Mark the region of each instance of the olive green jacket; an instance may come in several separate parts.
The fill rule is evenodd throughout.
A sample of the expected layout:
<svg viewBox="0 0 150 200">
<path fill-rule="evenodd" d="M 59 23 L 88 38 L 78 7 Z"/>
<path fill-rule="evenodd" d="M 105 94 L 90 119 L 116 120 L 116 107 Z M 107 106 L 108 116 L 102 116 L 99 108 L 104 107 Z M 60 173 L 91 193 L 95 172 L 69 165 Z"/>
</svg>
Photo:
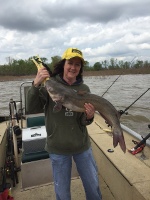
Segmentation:
<svg viewBox="0 0 150 200">
<path fill-rule="evenodd" d="M 67 109 L 68 108 L 63 107 L 62 110 L 56 113 L 53 112 L 53 108 L 55 104 L 52 100 L 45 88 L 41 87 L 37 88 L 33 86 L 29 88 L 27 98 L 27 111 L 31 113 L 37 113 L 39 112 L 37 111 L 42 109 L 45 114 L 45 122 L 47 134 L 46 144 L 45 148 L 49 153 L 62 154 L 66 155 L 80 153 L 86 150 L 90 147 L 90 141 L 86 126 L 86 125 L 90 124 L 94 120 L 86 121 L 86 117 L 85 113 L 81 113 L 72 111 Z M 70 86 L 57 75 L 56 77 L 52 77 L 63 84 L 65 84 L 77 91 L 81 90 L 84 91 L 90 92 L 89 87 L 86 85 L 81 81 L 77 81 L 74 85 Z"/>
</svg>

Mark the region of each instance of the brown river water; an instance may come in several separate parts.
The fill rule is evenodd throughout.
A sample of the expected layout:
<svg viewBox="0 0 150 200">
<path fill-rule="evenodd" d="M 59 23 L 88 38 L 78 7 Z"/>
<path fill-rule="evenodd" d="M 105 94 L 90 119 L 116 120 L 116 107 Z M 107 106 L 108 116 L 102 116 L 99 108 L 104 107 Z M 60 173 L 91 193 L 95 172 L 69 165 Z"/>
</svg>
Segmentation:
<svg viewBox="0 0 150 200">
<path fill-rule="evenodd" d="M 136 102 L 127 110 L 128 114 L 127 115 L 123 114 L 120 119 L 121 123 L 125 125 L 142 136 L 146 136 L 150 131 L 148 127 L 150 123 L 150 90 L 148 90 L 150 87 L 150 74 L 140 75 L 125 75 L 117 76 L 119 75 L 103 76 L 90 76 L 84 77 L 84 81 L 90 88 L 92 93 L 96 94 L 100 96 L 104 95 L 103 97 L 109 101 L 115 106 L 117 110 L 124 110 L 130 106 L 135 100 Z M 20 86 L 22 82 L 32 80 L 30 79 L 24 79 L 21 81 L 14 81 L 0 82 L 0 116 L 9 115 L 9 102 L 12 97 L 14 101 L 20 101 Z M 146 91 L 147 91 L 141 98 L 140 96 Z M 111 88 L 105 93 L 109 87 Z"/>
</svg>

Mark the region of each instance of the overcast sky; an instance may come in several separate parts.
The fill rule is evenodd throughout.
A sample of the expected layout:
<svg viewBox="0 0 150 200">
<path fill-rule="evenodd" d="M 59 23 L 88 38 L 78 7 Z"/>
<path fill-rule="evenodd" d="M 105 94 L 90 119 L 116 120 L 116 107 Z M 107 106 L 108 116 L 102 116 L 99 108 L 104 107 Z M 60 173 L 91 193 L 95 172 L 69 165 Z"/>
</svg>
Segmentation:
<svg viewBox="0 0 150 200">
<path fill-rule="evenodd" d="M 32 56 L 39 54 L 40 57 L 46 57 L 51 63 L 51 57 L 58 55 L 61 56 L 66 48 L 72 47 L 76 47 L 83 51 L 85 59 L 91 64 L 104 60 L 108 60 L 111 58 L 128 61 L 137 60 L 150 60 L 150 0 L 4 0 L 0 0 L 0 64 L 8 63 L 8 57 L 16 59 L 27 59 Z"/>
</svg>

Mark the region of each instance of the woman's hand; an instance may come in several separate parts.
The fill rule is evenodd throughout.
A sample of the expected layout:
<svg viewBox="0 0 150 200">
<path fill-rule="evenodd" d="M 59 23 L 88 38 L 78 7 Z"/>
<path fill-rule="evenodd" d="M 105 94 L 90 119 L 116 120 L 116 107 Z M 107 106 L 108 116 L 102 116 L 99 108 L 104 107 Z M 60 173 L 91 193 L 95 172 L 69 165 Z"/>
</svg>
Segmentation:
<svg viewBox="0 0 150 200">
<path fill-rule="evenodd" d="M 44 66 L 43 68 L 39 69 L 36 76 L 34 80 L 34 86 L 37 87 L 42 83 L 45 79 L 50 77 L 49 73 Z"/>
<path fill-rule="evenodd" d="M 89 103 L 85 103 L 84 105 L 85 109 L 85 114 L 86 112 L 87 119 L 92 119 L 94 117 L 95 109 L 93 105 Z"/>
</svg>

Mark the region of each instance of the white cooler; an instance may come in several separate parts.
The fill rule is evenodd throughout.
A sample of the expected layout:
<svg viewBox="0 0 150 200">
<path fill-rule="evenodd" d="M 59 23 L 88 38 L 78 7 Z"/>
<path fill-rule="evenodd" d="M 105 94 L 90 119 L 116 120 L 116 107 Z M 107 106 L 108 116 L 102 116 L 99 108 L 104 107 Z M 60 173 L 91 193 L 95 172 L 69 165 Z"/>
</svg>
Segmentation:
<svg viewBox="0 0 150 200">
<path fill-rule="evenodd" d="M 46 138 L 47 135 L 45 126 L 40 126 L 38 127 L 38 126 L 36 127 L 26 128 L 22 130 L 22 140 L 23 150 L 25 154 L 34 153 L 44 151 L 45 146 Z"/>
</svg>

